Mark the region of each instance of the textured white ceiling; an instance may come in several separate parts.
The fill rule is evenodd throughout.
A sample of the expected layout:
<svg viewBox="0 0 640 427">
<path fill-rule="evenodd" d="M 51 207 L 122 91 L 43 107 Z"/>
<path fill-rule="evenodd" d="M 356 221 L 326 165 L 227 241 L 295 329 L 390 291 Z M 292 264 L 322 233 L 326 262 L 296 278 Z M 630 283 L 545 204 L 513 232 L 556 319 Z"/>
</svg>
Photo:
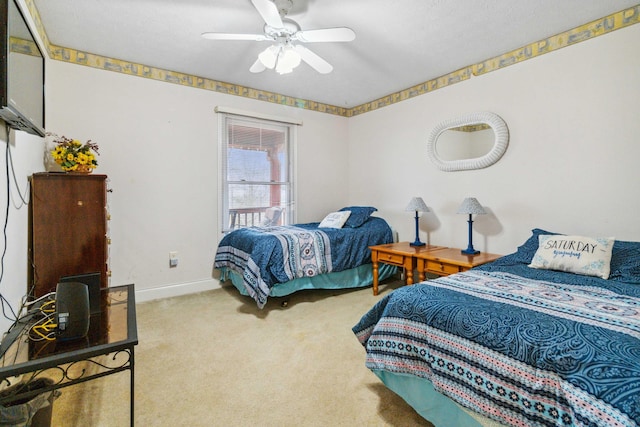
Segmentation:
<svg viewBox="0 0 640 427">
<path fill-rule="evenodd" d="M 249 0 L 34 0 L 51 44 L 95 54 L 295 97 L 343 107 L 354 107 L 562 32 L 638 4 L 637 0 L 293 0 L 294 8 L 289 15 L 305 30 L 341 26 L 353 28 L 357 39 L 347 43 L 316 43 L 305 45 L 334 66 L 333 73 L 322 75 L 303 63 L 290 74 L 281 75 L 269 70 L 259 74 L 250 73 L 249 68 L 269 42 L 239 41 L 215 41 L 203 39 L 200 34 L 204 32 L 262 33 L 263 21 Z"/>
</svg>

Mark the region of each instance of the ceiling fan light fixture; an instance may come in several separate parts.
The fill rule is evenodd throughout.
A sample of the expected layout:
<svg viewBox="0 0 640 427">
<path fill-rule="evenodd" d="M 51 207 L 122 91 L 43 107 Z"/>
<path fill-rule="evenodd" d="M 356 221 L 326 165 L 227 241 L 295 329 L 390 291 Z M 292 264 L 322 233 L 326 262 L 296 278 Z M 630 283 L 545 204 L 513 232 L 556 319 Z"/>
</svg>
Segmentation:
<svg viewBox="0 0 640 427">
<path fill-rule="evenodd" d="M 280 53 L 280 47 L 275 45 L 270 46 L 258 55 L 259 59 L 266 68 L 273 69 L 276 65 L 277 60 Z"/>
<path fill-rule="evenodd" d="M 300 65 L 301 60 L 301 56 L 294 50 L 292 46 L 288 45 L 281 49 L 277 59 L 276 70 L 279 74 L 284 74 L 292 72 L 294 68 Z"/>
</svg>

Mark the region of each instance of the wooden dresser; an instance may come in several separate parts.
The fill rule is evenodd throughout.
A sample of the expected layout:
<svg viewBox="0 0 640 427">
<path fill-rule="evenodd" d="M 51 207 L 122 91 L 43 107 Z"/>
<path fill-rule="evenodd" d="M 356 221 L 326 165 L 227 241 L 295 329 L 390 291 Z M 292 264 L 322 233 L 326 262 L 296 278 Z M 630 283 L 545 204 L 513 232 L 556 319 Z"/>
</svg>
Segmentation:
<svg viewBox="0 0 640 427">
<path fill-rule="evenodd" d="M 108 287 L 108 279 L 107 196 L 107 175 L 56 173 L 38 173 L 31 176 L 30 224 L 29 254 L 32 268 L 29 273 L 29 285 L 34 287 L 33 296 L 38 297 L 55 290 L 60 277 L 97 272 L 101 272 L 101 287 Z"/>
</svg>

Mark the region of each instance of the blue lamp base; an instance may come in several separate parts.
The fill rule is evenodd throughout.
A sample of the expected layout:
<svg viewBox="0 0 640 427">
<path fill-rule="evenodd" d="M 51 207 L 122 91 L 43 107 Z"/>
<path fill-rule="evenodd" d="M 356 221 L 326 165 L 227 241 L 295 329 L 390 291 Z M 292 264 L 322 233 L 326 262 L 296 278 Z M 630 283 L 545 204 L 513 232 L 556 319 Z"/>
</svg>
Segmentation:
<svg viewBox="0 0 640 427">
<path fill-rule="evenodd" d="M 467 255 L 476 255 L 480 253 L 480 251 L 476 250 L 473 248 L 472 237 L 472 214 L 469 214 L 468 225 L 468 247 L 465 249 L 461 250 L 461 253 Z"/>
<path fill-rule="evenodd" d="M 410 246 L 425 246 L 426 244 L 420 241 L 419 236 L 418 220 L 419 221 L 418 211 L 416 211 L 415 214 L 415 241 L 411 243 L 410 242 Z"/>
</svg>

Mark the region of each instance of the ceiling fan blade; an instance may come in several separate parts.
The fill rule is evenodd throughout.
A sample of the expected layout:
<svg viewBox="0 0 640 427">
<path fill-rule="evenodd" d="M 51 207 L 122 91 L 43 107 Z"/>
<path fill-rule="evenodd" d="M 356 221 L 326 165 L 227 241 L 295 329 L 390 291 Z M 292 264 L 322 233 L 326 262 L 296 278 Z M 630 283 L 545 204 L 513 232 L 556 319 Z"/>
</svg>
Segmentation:
<svg viewBox="0 0 640 427">
<path fill-rule="evenodd" d="M 274 28 L 283 28 L 284 26 L 280 15 L 276 5 L 272 1 L 268 0 L 251 0 L 254 6 L 262 17 L 266 24 Z"/>
<path fill-rule="evenodd" d="M 338 27 L 334 28 L 318 29 L 314 30 L 298 31 L 295 35 L 296 39 L 302 42 L 346 42 L 354 40 L 356 36 L 354 31 L 347 27 Z"/>
<path fill-rule="evenodd" d="M 260 60 L 261 59 L 257 59 L 250 68 L 249 71 L 253 73 L 258 73 L 263 72 L 266 68 Z"/>
<path fill-rule="evenodd" d="M 321 74 L 325 74 L 330 73 L 333 69 L 332 65 L 316 54 L 310 50 L 303 46 L 299 45 L 295 45 L 294 48 L 296 52 L 300 54 L 301 59 L 303 60 L 313 68 Z"/>
<path fill-rule="evenodd" d="M 269 39 L 263 34 L 244 34 L 226 33 L 206 32 L 201 34 L 202 38 L 213 40 L 237 40 L 260 41 L 264 41 Z"/>
</svg>

